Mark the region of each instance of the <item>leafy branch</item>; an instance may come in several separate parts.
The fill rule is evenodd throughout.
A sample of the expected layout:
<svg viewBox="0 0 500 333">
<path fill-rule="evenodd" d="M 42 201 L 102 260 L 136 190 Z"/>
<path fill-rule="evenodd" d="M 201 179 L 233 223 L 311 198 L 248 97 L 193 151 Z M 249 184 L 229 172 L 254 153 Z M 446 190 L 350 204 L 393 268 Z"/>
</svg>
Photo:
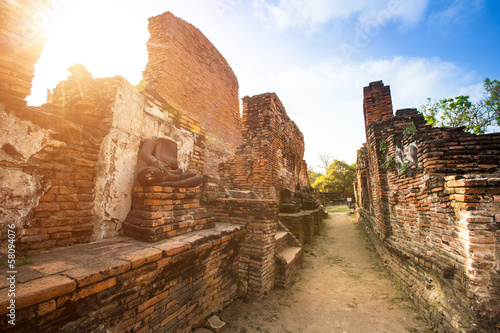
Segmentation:
<svg viewBox="0 0 500 333">
<path fill-rule="evenodd" d="M 427 103 L 423 105 L 419 108 L 419 112 L 423 114 L 428 124 L 434 126 L 457 127 L 464 127 L 468 131 L 475 134 L 485 134 L 489 126 L 496 124 L 500 126 L 500 81 L 496 80 L 491 80 L 487 78 L 484 82 L 485 95 L 477 102 L 473 102 L 469 100 L 469 96 L 462 95 L 452 98 L 442 99 L 438 101 L 428 98 Z"/>
</svg>

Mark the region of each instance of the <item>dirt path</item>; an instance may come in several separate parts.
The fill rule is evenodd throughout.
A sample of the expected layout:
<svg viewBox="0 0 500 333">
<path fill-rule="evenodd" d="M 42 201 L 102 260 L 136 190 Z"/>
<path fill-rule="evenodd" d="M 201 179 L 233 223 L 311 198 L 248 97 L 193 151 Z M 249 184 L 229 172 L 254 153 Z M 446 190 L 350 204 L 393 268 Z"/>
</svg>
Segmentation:
<svg viewBox="0 0 500 333">
<path fill-rule="evenodd" d="M 318 237 L 313 245 L 308 247 L 303 266 L 291 288 L 287 290 L 275 290 L 263 300 L 259 302 L 247 302 L 239 300 L 224 310 L 220 316 L 227 324 L 222 333 L 236 332 L 333 333 L 342 333 L 385 332 L 389 333 L 408 332 L 430 332 L 409 299 L 395 286 L 383 267 L 363 232 L 357 228 L 354 217 L 341 212 L 341 214 L 330 214 L 330 218 L 326 220 L 324 232 Z"/>
</svg>

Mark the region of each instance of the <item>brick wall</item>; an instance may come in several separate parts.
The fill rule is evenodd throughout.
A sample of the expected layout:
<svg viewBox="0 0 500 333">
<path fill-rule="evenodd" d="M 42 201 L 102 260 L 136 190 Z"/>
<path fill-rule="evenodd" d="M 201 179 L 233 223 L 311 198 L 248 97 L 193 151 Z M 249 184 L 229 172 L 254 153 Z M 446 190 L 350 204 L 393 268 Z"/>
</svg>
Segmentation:
<svg viewBox="0 0 500 333">
<path fill-rule="evenodd" d="M 365 121 L 365 127 L 367 127 L 371 122 L 381 120 L 386 118 L 390 118 L 393 116 L 393 112 L 391 95 L 389 86 L 385 86 L 382 81 L 378 81 L 374 82 L 370 82 L 369 86 L 363 88 L 363 110 Z"/>
<path fill-rule="evenodd" d="M 30 243 L 32 247 L 47 247 L 51 245 L 61 246 L 90 241 L 93 233 L 94 178 L 102 141 L 110 129 L 111 121 L 110 107 L 115 96 L 117 81 L 113 79 L 100 79 L 95 82 L 94 88 L 100 91 L 99 98 L 87 101 L 88 105 L 60 107 L 20 108 L 15 111 L 18 121 L 25 121 L 30 127 L 44 129 L 44 136 L 41 140 L 40 150 L 34 153 L 23 163 L 21 156 L 12 162 L 2 161 L 3 172 L 8 172 L 14 168 L 20 168 L 26 174 L 35 176 L 41 185 L 37 194 L 32 194 L 35 200 L 32 209 L 24 215 L 17 225 L 21 243 Z M 23 148 L 12 144 L 14 152 Z M 5 139 L 13 142 L 12 136 Z M 11 128 L 12 133 L 17 130 Z"/>
<path fill-rule="evenodd" d="M 188 115 L 186 111 L 173 104 L 169 103 L 154 91 L 148 89 L 141 92 L 145 99 L 145 111 L 147 119 L 145 127 L 153 127 L 147 130 L 141 129 L 142 137 L 161 136 L 168 137 L 174 141 L 178 142 L 183 141 L 181 137 L 187 135 L 193 139 L 193 145 L 184 151 L 185 154 L 180 153 L 180 159 L 184 154 L 187 161 L 181 166 L 186 171 L 202 174 L 204 170 L 206 157 L 206 131 L 197 119 Z"/>
<path fill-rule="evenodd" d="M 177 143 L 179 164 L 185 170 L 208 174 L 240 144 L 241 138 L 236 79 L 224 59 L 197 29 L 169 14 L 151 19 L 150 62 L 145 72 L 145 86 L 134 87 L 121 77 L 96 79 L 81 65 L 71 66 L 71 76 L 56 87 L 49 102 L 40 107 L 27 107 L 23 99 L 29 92 L 34 64 L 41 49 L 20 49 L 27 54 L 16 54 L 11 46 L 1 57 L 0 70 L 12 77 L 3 84 L 0 99 L 0 229 L 3 235 L 8 224 L 14 223 L 17 237 L 16 246 L 43 249 L 55 246 L 64 247 L 38 255 L 34 265 L 18 267 L 16 298 L 16 319 L 24 325 L 10 327 L 11 331 L 71 331 L 75 330 L 129 332 L 159 331 L 186 332 L 235 299 L 238 283 L 248 286 L 248 296 L 259 299 L 273 288 L 275 269 L 275 239 L 278 209 L 276 200 L 214 199 L 210 208 L 217 219 L 229 218 L 234 224 L 222 224 L 213 229 L 199 230 L 151 245 L 119 237 L 123 223 L 130 210 L 139 147 L 142 139 L 157 137 L 169 138 Z M 297 181 L 307 184 L 307 168 L 303 159 L 303 137 L 273 93 L 259 107 L 252 109 L 248 98 L 245 114 L 250 119 L 244 132 L 250 143 L 254 138 L 262 145 L 267 164 L 254 164 L 253 173 L 269 172 L 265 189 L 272 198 L 284 186 L 293 187 Z M 157 45 L 165 42 L 180 55 L 177 60 L 186 61 L 185 67 L 164 63 L 175 58 L 157 53 Z M 0 285 L 1 324 L 6 326 L 7 285 L 5 279 Z M 24 5 L 13 11 L 5 10 L 2 15 L 12 14 L 17 25 L 28 24 Z M 177 71 L 173 78 L 159 75 L 173 69 Z M 173 87 L 173 93 L 163 95 L 165 87 Z M 13 80 L 26 70 L 21 83 Z M 2 236 L 0 248 L 4 251 L 6 237 Z M 178 203 L 184 207 L 199 203 L 193 202 Z M 19 1 L 1 5 L 3 9 L 11 5 Z M 245 224 L 247 232 L 235 224 Z M 5 20 L 6 27 L 14 21 Z"/>
<path fill-rule="evenodd" d="M 498 175 L 500 154 L 500 134 L 474 135 L 465 132 L 460 128 L 433 128 L 426 125 L 422 115 L 412 109 L 398 110 L 395 116 L 385 115 L 381 117 L 379 111 L 391 103 L 382 98 L 380 107 L 364 105 L 367 142 L 358 152 L 357 171 L 355 190 L 358 216 L 361 223 L 390 269 L 399 279 L 416 303 L 428 316 L 439 331 L 448 332 L 490 332 L 499 328 L 500 308 L 500 286 L 498 240 L 498 217 L 500 197 L 500 179 Z M 389 88 L 376 83 L 380 91 L 375 93 L 373 83 L 368 90 L 369 96 L 386 94 Z M 371 115 L 367 110 L 374 110 L 375 115 Z"/>
<path fill-rule="evenodd" d="M 279 221 L 283 223 L 290 232 L 302 243 L 311 243 L 315 240 L 315 236 L 319 234 L 323 227 L 323 216 L 321 210 L 312 210 L 310 211 L 301 211 L 301 212 L 292 214 L 282 213 L 279 214 Z"/>
<path fill-rule="evenodd" d="M 3 107 L 2 112 L 2 134 L 0 138 L 0 175 L 9 183 L 2 183 L 6 195 L 9 199 L 1 205 L 6 213 L 1 218 L 1 227 L 5 228 L 7 223 L 15 222 L 21 243 L 30 244 L 30 248 L 43 248 L 89 242 L 118 235 L 130 209 L 136 162 L 141 138 L 168 137 L 179 144 L 179 161 L 184 170 L 199 172 L 203 170 L 204 162 L 205 138 L 198 122 L 164 101 L 145 92 L 141 93 L 121 77 L 94 79 L 81 65 L 70 69 L 75 73 L 55 88 L 51 102 L 40 107 Z M 24 191 L 17 189 L 21 185 Z"/>
<path fill-rule="evenodd" d="M 242 242 L 240 256 L 240 282 L 244 284 L 247 288 L 247 294 L 249 298 L 260 299 L 274 287 L 275 267 L 275 249 L 277 225 L 278 208 L 277 202 L 269 200 L 251 199 L 229 199 L 219 198 L 217 199 L 209 199 L 207 209 L 217 221 L 225 222 L 244 225 L 247 230 L 245 237 Z"/>
<path fill-rule="evenodd" d="M 3 280 L 0 284 L 0 325 L 4 332 L 135 332 L 190 332 L 192 328 L 201 326 L 209 316 L 217 312 L 236 299 L 239 276 L 239 243 L 244 233 L 238 225 L 220 225 L 215 228 L 152 244 L 123 239 L 94 244 L 81 245 L 70 249 L 58 249 L 38 256 L 36 264 L 30 267 L 18 267 L 16 295 L 16 326 L 6 324 L 10 318 L 6 315 L 9 301 Z M 1 269 L 2 277 L 7 270 Z"/>
<path fill-rule="evenodd" d="M 242 131 L 244 142 L 238 149 L 235 156 L 220 166 L 220 176 L 229 180 L 227 186 L 242 190 L 252 190 L 267 198 L 277 200 L 282 188 L 287 187 L 293 190 L 299 181 L 302 185 L 309 185 L 307 174 L 307 165 L 303 159 L 304 151 L 304 137 L 297 125 L 288 117 L 284 107 L 275 93 L 269 93 L 250 97 L 243 97 L 243 124 Z"/>
<path fill-rule="evenodd" d="M 238 82 L 236 77 L 225 59 L 206 37 L 195 27 L 168 12 L 149 19 L 149 29 L 151 36 L 148 45 L 149 60 L 144 73 L 143 85 L 148 89 L 155 90 L 162 98 L 184 110 L 190 116 L 198 119 L 207 136 L 207 146 L 206 159 L 203 174 L 217 176 L 218 164 L 226 159 L 228 155 L 233 153 L 241 143 L 241 123 L 239 107 Z"/>
</svg>

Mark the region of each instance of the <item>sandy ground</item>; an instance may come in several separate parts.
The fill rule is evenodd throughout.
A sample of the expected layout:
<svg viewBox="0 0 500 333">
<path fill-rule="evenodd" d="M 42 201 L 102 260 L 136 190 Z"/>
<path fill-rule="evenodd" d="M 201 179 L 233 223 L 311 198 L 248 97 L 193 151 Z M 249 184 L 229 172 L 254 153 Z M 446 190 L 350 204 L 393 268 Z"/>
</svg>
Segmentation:
<svg viewBox="0 0 500 333">
<path fill-rule="evenodd" d="M 274 290 L 260 302 L 237 301 L 223 311 L 219 317 L 228 324 L 219 332 L 225 333 L 240 332 L 326 333 L 342 333 L 385 332 L 389 333 L 408 332 L 432 332 L 407 297 L 396 285 L 383 267 L 378 257 L 364 234 L 358 227 L 353 216 L 345 213 L 333 214 L 325 221 L 325 229 L 312 246 L 307 246 L 304 263 L 291 288 L 287 290 Z"/>
</svg>

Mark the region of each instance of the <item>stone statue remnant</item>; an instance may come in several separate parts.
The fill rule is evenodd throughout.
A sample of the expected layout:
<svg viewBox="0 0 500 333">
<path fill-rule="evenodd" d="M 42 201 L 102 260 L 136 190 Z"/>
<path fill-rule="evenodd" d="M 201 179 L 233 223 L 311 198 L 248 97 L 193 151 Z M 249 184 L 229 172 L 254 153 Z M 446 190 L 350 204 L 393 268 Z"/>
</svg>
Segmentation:
<svg viewBox="0 0 500 333">
<path fill-rule="evenodd" d="M 283 188 L 280 193 L 280 200 L 279 211 L 283 213 L 294 213 L 299 212 L 302 206 L 301 204 L 293 199 L 291 190 L 287 188 Z"/>
<path fill-rule="evenodd" d="M 319 204 L 317 200 L 313 198 L 311 191 L 308 186 L 301 186 L 298 182 L 296 186 L 296 191 L 294 197 L 301 203 L 303 211 L 304 210 L 313 210 L 319 208 Z"/>
<path fill-rule="evenodd" d="M 177 143 L 169 139 L 164 138 L 144 139 L 138 153 L 137 180 L 141 186 L 134 187 L 132 195 L 132 208 L 123 225 L 124 235 L 146 242 L 154 242 L 188 233 L 194 231 L 211 228 L 215 226 L 213 219 L 204 207 L 200 207 L 201 187 L 196 187 L 203 182 L 203 176 L 192 172 L 185 172 L 179 167 L 177 155 L 178 149 Z"/>
<path fill-rule="evenodd" d="M 156 185 L 160 186 L 177 187 L 195 187 L 201 184 L 203 179 L 202 175 L 197 174 L 190 172 L 185 172 L 178 167 L 177 152 L 177 143 L 171 140 L 164 138 L 158 138 L 156 139 L 145 139 L 142 143 L 139 153 L 139 159 L 137 169 L 137 177 L 138 181 L 141 186 L 152 186 Z"/>
</svg>

